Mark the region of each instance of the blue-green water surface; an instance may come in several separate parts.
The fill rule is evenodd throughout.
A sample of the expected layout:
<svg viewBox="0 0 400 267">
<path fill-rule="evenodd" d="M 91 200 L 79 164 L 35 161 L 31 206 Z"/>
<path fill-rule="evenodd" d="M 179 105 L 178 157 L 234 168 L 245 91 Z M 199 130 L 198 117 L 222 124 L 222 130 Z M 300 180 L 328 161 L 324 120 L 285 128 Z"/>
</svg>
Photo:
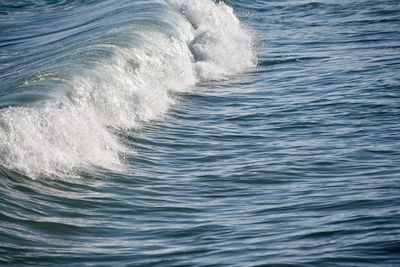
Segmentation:
<svg viewBox="0 0 400 267">
<path fill-rule="evenodd" d="M 230 0 L 226 2 L 253 36 L 257 65 L 218 79 L 199 79 L 186 85 L 190 90 L 171 91 L 177 82 L 168 82 L 168 93 L 156 88 L 175 73 L 164 67 L 149 74 L 144 73 L 146 62 L 156 62 L 149 69 L 159 66 L 154 50 L 141 54 L 152 36 L 166 36 L 161 51 L 174 51 L 168 62 L 178 57 L 180 44 L 192 42 L 181 36 L 185 18 L 164 1 L 0 1 L 0 131 L 2 139 L 0 150 L 0 266 L 400 266 L 400 5 L 398 1 L 341 0 L 309 1 Z M 125 106 L 118 104 L 125 99 L 132 99 L 131 105 L 140 107 L 121 117 Z M 138 84 L 151 93 L 119 94 Z M 149 116 L 166 101 L 175 102 L 158 116 Z M 109 92 L 118 87 L 112 96 L 95 93 L 99 87 Z M 130 125 L 126 119 L 130 116 L 139 123 Z M 170 94 L 169 98 L 156 98 L 156 94 Z M 103 99 L 113 99 L 112 105 L 105 105 Z M 204 57 L 193 54 L 192 62 Z M 111 70 L 116 77 L 104 75 Z"/>
</svg>

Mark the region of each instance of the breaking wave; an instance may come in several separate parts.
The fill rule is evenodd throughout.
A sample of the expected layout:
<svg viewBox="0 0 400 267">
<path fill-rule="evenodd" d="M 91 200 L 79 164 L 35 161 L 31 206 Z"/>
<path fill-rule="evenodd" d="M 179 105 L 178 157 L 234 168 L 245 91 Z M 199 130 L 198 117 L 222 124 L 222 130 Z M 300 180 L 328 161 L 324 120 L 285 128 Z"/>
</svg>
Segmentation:
<svg viewBox="0 0 400 267">
<path fill-rule="evenodd" d="M 190 90 L 196 83 L 226 79 L 255 66 L 256 60 L 253 50 L 253 38 L 251 32 L 239 22 L 231 7 L 223 3 L 215 3 L 210 0 L 171 0 L 166 2 L 160 1 L 123 1 L 117 4 L 111 1 L 94 3 L 89 1 L 83 5 L 53 6 L 60 10 L 58 17 L 52 16 L 50 8 L 40 11 L 50 21 L 60 21 L 52 32 L 40 33 L 40 24 L 44 22 L 38 18 L 37 25 L 28 25 L 20 32 L 21 38 L 9 35 L 4 42 L 14 57 L 2 58 L 4 68 L 2 74 L 6 82 L 0 92 L 0 165 L 12 170 L 24 173 L 32 177 L 73 175 L 80 171 L 89 171 L 95 168 L 117 170 L 124 168 L 124 155 L 134 152 L 121 142 L 118 132 L 139 127 L 145 122 L 161 118 L 174 103 L 173 93 Z M 4 16 L 34 16 L 41 7 L 25 7 L 26 12 L 16 13 L 10 8 Z M 28 43 L 31 49 L 21 52 L 18 47 L 23 42 Z M 86 18 L 68 25 L 76 17 L 82 18 Z"/>
</svg>

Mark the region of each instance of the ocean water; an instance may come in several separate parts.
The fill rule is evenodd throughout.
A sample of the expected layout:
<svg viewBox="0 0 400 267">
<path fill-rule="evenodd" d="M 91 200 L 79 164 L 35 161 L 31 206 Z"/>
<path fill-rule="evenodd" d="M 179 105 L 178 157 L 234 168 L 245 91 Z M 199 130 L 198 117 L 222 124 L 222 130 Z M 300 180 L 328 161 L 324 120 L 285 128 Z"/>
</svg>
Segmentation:
<svg viewBox="0 0 400 267">
<path fill-rule="evenodd" d="M 400 266 L 400 2 L 392 0 L 291 0 L 283 1 L 261 0 L 248 1 L 174 0 L 18 0 L 0 2 L 0 266 Z"/>
</svg>

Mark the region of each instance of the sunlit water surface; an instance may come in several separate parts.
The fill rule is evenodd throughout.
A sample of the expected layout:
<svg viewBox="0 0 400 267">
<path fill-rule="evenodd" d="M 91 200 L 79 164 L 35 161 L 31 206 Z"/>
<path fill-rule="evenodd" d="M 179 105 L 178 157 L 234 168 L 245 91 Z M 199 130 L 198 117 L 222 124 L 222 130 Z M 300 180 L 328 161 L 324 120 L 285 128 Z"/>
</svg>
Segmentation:
<svg viewBox="0 0 400 267">
<path fill-rule="evenodd" d="M 210 1 L 110 1 L 47 0 L 41 1 L 0 1 L 0 247 L 0 265 L 5 266 L 400 266 L 400 3 L 394 0 L 372 1 L 302 1 L 232 0 L 226 1 L 240 20 L 239 24 L 231 9 L 221 3 L 217 6 Z"/>
</svg>

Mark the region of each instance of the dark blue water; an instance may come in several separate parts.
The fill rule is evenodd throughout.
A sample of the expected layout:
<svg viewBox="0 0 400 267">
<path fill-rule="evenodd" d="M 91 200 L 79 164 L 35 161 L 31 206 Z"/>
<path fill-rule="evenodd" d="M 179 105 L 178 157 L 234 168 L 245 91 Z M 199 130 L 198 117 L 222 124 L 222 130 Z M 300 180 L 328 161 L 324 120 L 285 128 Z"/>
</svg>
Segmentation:
<svg viewBox="0 0 400 267">
<path fill-rule="evenodd" d="M 400 266 L 400 16 L 400 2 L 387 0 L 377 1 L 304 1 L 230 0 L 216 5 L 209 0 L 139 1 L 82 1 L 0 1 L 0 266 Z"/>
</svg>

